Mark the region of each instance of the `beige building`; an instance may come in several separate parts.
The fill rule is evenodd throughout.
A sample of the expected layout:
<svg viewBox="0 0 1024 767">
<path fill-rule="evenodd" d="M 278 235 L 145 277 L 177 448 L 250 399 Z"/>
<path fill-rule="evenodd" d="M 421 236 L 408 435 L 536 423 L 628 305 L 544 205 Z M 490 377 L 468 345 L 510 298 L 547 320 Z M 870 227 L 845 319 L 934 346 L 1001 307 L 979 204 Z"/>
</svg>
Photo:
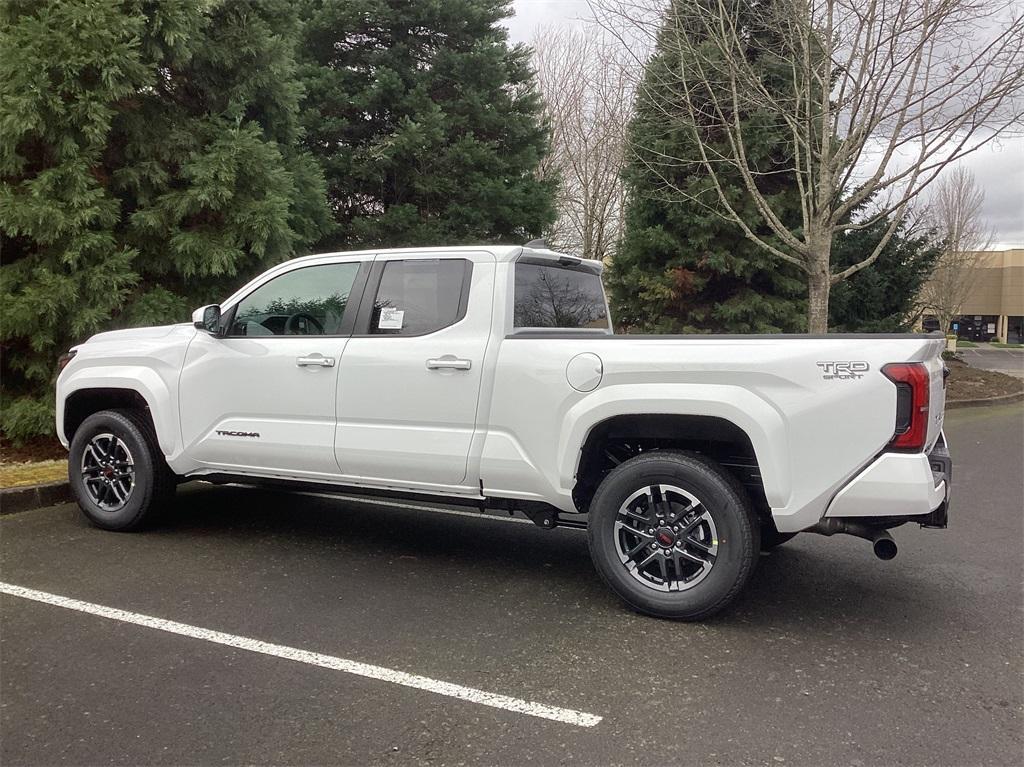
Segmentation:
<svg viewBox="0 0 1024 767">
<path fill-rule="evenodd" d="M 979 341 L 997 340 L 1004 343 L 1024 343 L 1024 248 L 982 253 L 979 263 L 979 270 L 970 292 L 961 309 L 961 316 L 954 321 L 956 333 L 962 338 Z"/>
</svg>

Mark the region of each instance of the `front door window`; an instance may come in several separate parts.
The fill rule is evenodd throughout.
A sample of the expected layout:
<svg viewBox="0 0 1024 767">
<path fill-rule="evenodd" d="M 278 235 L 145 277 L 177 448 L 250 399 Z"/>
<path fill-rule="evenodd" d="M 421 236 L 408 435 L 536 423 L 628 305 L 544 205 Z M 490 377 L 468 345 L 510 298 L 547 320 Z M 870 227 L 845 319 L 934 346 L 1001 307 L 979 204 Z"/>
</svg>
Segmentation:
<svg viewBox="0 0 1024 767">
<path fill-rule="evenodd" d="M 352 287 L 359 269 L 359 263 L 352 262 L 304 267 L 281 275 L 260 286 L 239 303 L 229 330 L 229 336 L 314 335 L 339 335 Z"/>
</svg>

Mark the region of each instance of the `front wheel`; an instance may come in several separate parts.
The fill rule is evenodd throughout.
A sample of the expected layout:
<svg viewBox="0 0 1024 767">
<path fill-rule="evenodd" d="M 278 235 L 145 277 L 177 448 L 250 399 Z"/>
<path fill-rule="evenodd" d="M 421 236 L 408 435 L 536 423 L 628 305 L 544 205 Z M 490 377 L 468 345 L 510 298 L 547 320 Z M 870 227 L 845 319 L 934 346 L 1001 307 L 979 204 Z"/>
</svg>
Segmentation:
<svg viewBox="0 0 1024 767">
<path fill-rule="evenodd" d="M 734 599 L 750 577 L 758 557 L 760 545 L 759 523 L 741 486 L 716 463 L 698 454 L 678 452 L 651 452 L 622 463 L 604 479 L 591 502 L 588 523 L 589 547 L 596 569 L 613 591 L 638 611 L 660 617 L 698 621 L 720 611 Z"/>
<path fill-rule="evenodd" d="M 139 529 L 152 521 L 172 497 L 176 486 L 176 479 L 167 466 L 157 444 L 156 437 L 146 419 L 131 411 L 107 410 L 87 417 L 74 433 L 69 452 L 69 482 L 81 510 L 92 523 L 106 530 L 127 531 Z"/>
</svg>

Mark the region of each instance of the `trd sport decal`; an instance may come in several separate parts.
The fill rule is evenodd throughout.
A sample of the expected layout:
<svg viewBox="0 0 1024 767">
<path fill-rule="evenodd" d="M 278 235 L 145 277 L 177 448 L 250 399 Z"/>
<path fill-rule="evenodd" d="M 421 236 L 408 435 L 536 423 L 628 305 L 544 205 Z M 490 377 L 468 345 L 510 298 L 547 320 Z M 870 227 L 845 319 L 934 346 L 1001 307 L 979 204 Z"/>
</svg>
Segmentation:
<svg viewBox="0 0 1024 767">
<path fill-rule="evenodd" d="M 823 371 L 823 380 L 853 380 L 862 378 L 864 373 L 870 370 L 869 363 L 862 361 L 828 361 L 826 362 L 816 362 L 817 366 Z"/>
<path fill-rule="evenodd" d="M 216 434 L 221 436 L 240 437 L 259 438 L 260 434 L 256 432 L 236 431 L 215 430 Z"/>
</svg>

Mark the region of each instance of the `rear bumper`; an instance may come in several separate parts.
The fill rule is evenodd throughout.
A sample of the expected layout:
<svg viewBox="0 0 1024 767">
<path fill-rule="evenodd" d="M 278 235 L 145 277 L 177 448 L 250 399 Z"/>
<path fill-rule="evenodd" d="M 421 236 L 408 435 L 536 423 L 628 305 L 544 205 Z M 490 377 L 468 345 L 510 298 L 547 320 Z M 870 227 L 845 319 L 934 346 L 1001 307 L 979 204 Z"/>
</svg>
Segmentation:
<svg viewBox="0 0 1024 767">
<path fill-rule="evenodd" d="M 930 453 L 884 453 L 847 484 L 833 499 L 826 511 L 825 517 L 859 518 L 880 517 L 917 522 L 928 527 L 945 527 L 952 476 L 952 462 L 943 435 L 941 435 Z"/>
</svg>

